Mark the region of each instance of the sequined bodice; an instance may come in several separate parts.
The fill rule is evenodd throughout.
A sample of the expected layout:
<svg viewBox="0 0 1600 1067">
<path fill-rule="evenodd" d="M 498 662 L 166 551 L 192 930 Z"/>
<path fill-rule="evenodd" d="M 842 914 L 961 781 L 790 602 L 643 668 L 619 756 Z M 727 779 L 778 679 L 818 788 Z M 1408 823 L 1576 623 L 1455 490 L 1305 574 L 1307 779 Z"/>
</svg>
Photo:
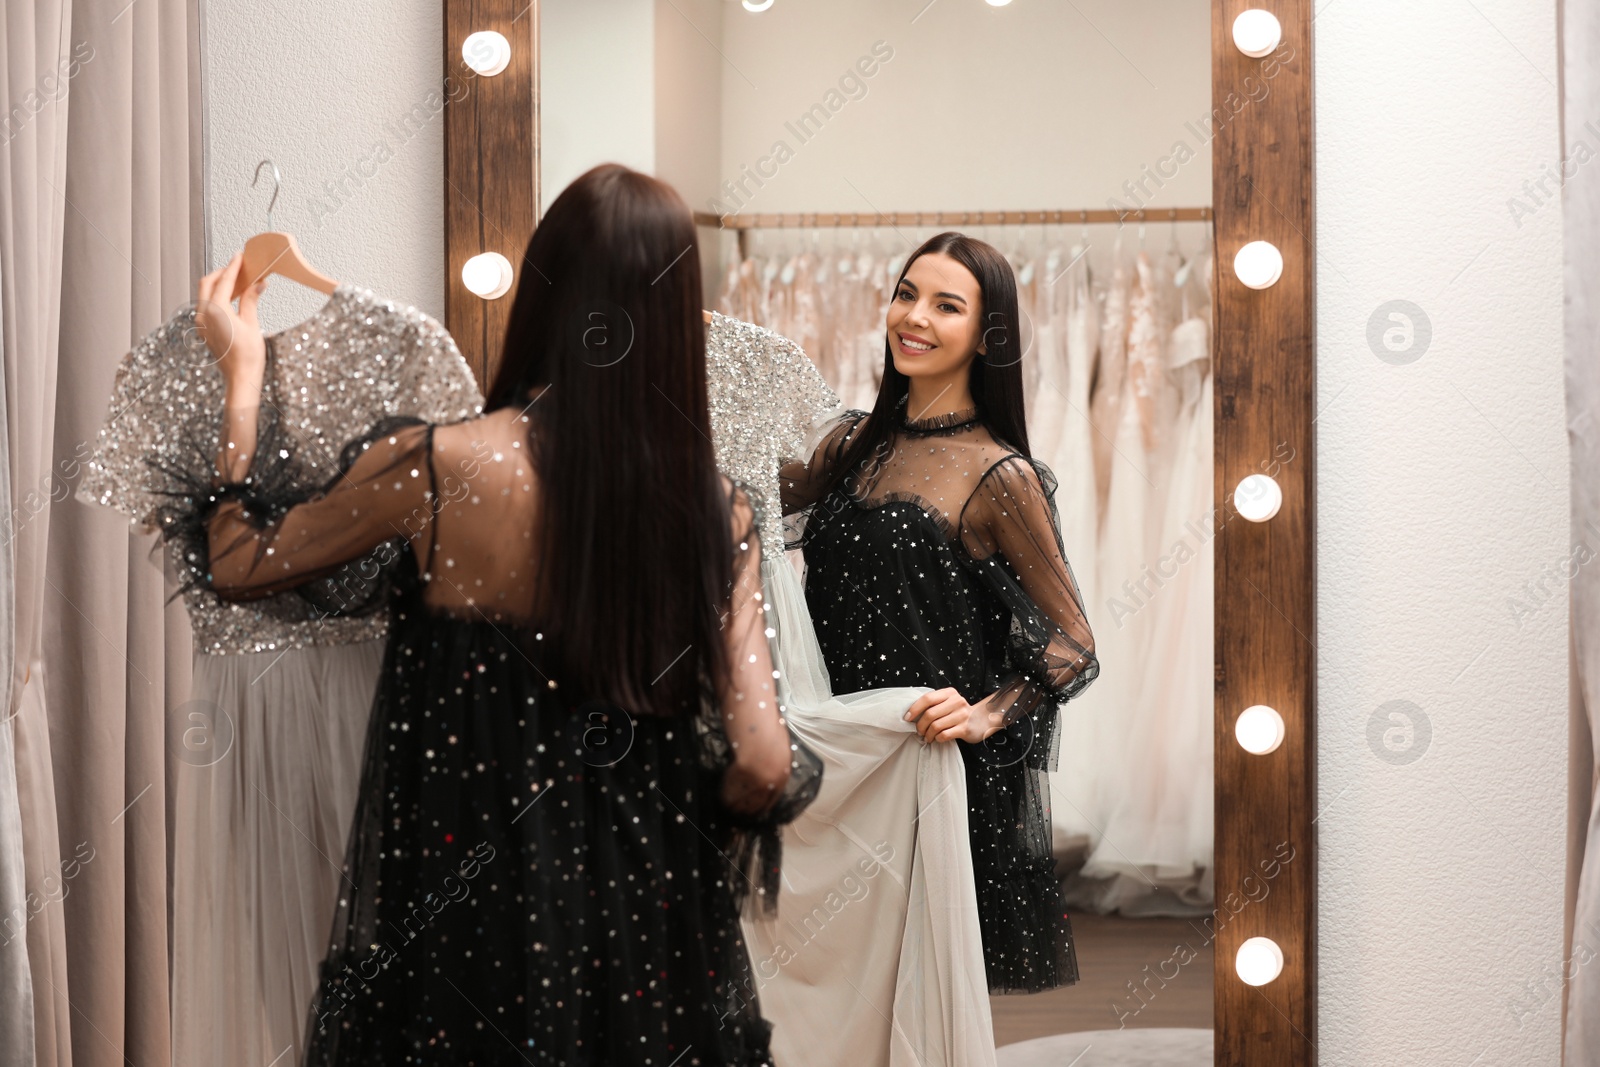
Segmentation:
<svg viewBox="0 0 1600 1067">
<path fill-rule="evenodd" d="M 838 399 L 802 349 L 794 342 L 770 330 L 714 312 L 707 330 L 707 385 L 717 462 L 723 472 L 753 490 L 762 542 L 769 557 L 783 544 L 778 479 L 780 461 L 803 455 L 806 436 L 815 421 L 838 408 Z"/>
<path fill-rule="evenodd" d="M 386 416 L 413 415 L 432 422 L 452 423 L 479 414 L 483 400 L 470 370 L 445 328 L 419 309 L 390 302 L 359 286 L 342 283 L 310 319 L 268 337 L 268 366 L 262 401 L 275 407 L 296 441 L 307 491 L 319 487 L 336 471 L 341 447 Z M 163 469 L 208 474 L 214 462 L 224 403 L 224 380 L 196 330 L 193 308 L 184 308 L 134 346 L 118 367 L 107 417 L 77 493 L 80 500 L 114 507 L 141 525 L 153 525 L 155 509 L 177 484 Z M 383 614 L 349 618 L 327 616 L 296 593 L 232 604 L 199 587 L 184 593 L 198 651 L 215 654 L 258 652 L 381 639 L 387 626 Z"/>
</svg>

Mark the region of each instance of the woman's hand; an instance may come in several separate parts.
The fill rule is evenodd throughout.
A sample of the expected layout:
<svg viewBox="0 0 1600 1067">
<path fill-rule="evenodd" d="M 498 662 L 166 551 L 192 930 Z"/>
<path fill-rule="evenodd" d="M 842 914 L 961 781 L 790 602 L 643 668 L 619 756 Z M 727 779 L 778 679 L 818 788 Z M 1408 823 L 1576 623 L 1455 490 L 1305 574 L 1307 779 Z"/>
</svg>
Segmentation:
<svg viewBox="0 0 1600 1067">
<path fill-rule="evenodd" d="M 226 265 L 200 279 L 195 317 L 202 338 L 215 357 L 225 381 L 224 422 L 216 465 L 217 476 L 232 483 L 246 479 L 257 440 L 257 420 L 265 374 L 265 342 L 258 320 L 258 303 L 265 286 L 265 276 L 240 296 L 237 312 L 229 300 L 242 267 L 242 253 L 237 253 Z"/>
<path fill-rule="evenodd" d="M 259 383 L 265 372 L 265 341 L 258 321 L 258 305 L 266 283 L 265 275 L 240 296 L 236 311 L 231 298 L 242 264 L 242 251 L 221 268 L 203 277 L 198 287 L 195 317 L 197 328 L 229 386 Z"/>
<path fill-rule="evenodd" d="M 989 710 L 987 698 L 972 706 L 955 688 L 945 687 L 920 696 L 913 702 L 905 716 L 906 720 L 915 722 L 917 731 L 926 742 L 943 742 L 957 740 L 979 743 L 1000 729 L 1000 714 Z"/>
</svg>

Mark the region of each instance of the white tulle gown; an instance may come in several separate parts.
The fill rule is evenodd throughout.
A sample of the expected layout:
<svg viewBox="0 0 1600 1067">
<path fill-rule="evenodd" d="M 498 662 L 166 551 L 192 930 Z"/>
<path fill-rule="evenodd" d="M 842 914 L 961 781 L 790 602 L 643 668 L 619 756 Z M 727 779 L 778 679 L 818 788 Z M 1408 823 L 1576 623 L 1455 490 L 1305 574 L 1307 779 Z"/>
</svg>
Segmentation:
<svg viewBox="0 0 1600 1067">
<path fill-rule="evenodd" d="M 1100 344 L 1100 309 L 1093 294 L 1087 262 L 1080 262 L 1061 285 L 1065 289 L 1064 340 L 1060 378 L 1063 390 L 1057 432 L 1047 459 L 1059 480 L 1056 498 L 1064 547 L 1073 561 L 1089 621 L 1098 634 L 1107 624 L 1098 584 L 1098 503 L 1095 468 L 1095 429 L 1091 419 L 1091 387 Z M 1059 858 L 1087 848 L 1097 836 L 1099 802 L 1097 745 L 1104 732 L 1121 728 L 1113 706 L 1108 705 L 1098 682 L 1061 708 L 1059 769 L 1050 775 L 1053 849 Z M 1084 250 L 1080 247 L 1071 252 L 1076 261 Z"/>
<path fill-rule="evenodd" d="M 1143 254 L 1130 304 L 1129 359 L 1134 366 L 1124 387 L 1098 577 L 1113 620 L 1096 630 L 1101 661 L 1126 664 L 1109 690 L 1117 702 L 1116 728 L 1098 734 L 1094 799 L 1101 833 L 1068 893 L 1070 900 L 1096 911 L 1129 914 L 1202 914 L 1213 900 L 1212 634 L 1213 588 L 1211 503 L 1213 463 L 1209 323 L 1196 313 L 1168 331 L 1156 289 L 1164 282 Z"/>
<path fill-rule="evenodd" d="M 1214 767 L 1213 762 L 1214 562 L 1213 423 L 1210 325 L 1204 315 L 1194 313 L 1171 330 L 1167 369 L 1179 402 L 1174 424 L 1175 460 L 1161 526 L 1164 546 L 1162 604 L 1150 637 L 1149 661 L 1154 668 L 1143 673 L 1136 728 L 1155 741 L 1153 789 L 1138 792 L 1108 825 L 1107 833 L 1139 842 L 1150 880 L 1163 888 L 1164 904 L 1150 897 L 1147 907 L 1169 913 L 1188 907 L 1203 913 L 1214 900 Z"/>
<path fill-rule="evenodd" d="M 765 555 L 762 570 L 780 692 L 790 726 L 826 763 L 821 791 L 803 815 L 784 829 L 783 879 L 776 920 L 745 922 L 763 1015 L 774 1023 L 772 1050 L 778 1067 L 844 1064 L 865 1067 L 990 1067 L 996 1060 L 967 827 L 967 792 L 962 757 L 953 744 L 925 745 L 902 715 L 924 688 L 887 689 L 834 696 L 796 570 L 779 551 Z M 708 330 L 708 382 L 719 465 L 764 496 L 763 542 L 781 545 L 777 461 L 813 453 L 810 431 L 839 410 L 838 400 L 798 345 L 769 330 L 717 314 Z"/>
<path fill-rule="evenodd" d="M 1115 267 L 1100 367 L 1107 389 L 1114 389 L 1116 423 L 1098 428 L 1112 442 L 1106 459 L 1105 505 L 1101 515 L 1097 569 L 1099 618 L 1095 618 L 1096 652 L 1102 666 L 1098 699 L 1084 714 L 1093 715 L 1090 738 L 1093 766 L 1075 787 L 1084 798 L 1083 818 L 1090 824 L 1088 859 L 1068 882 L 1065 891 L 1068 902 L 1102 913 L 1116 910 L 1149 889 L 1138 875 L 1144 859 L 1140 840 L 1117 828 L 1131 796 L 1152 788 L 1147 757 L 1158 740 L 1140 733 L 1131 722 L 1145 672 L 1155 669 L 1147 657 L 1155 605 L 1144 577 L 1151 491 L 1159 479 L 1146 444 L 1146 405 L 1141 404 L 1143 387 L 1160 352 L 1149 262 L 1141 253 L 1138 272 L 1130 291 L 1123 267 Z M 1128 309 L 1125 329 L 1112 316 L 1121 305 Z M 1108 398 L 1096 397 L 1102 412 L 1112 408 Z M 1112 343 L 1120 332 L 1126 344 Z M 1136 882 L 1119 877 L 1133 872 Z"/>
</svg>

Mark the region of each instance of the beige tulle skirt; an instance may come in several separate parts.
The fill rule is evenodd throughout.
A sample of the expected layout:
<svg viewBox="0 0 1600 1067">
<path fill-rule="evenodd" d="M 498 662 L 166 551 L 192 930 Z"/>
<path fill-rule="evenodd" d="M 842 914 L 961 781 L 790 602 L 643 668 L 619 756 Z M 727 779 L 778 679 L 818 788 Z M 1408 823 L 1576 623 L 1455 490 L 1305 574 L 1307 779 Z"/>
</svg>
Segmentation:
<svg viewBox="0 0 1600 1067">
<path fill-rule="evenodd" d="M 179 1067 L 243 1064 L 290 1067 L 303 1057 L 303 1034 L 340 887 L 344 845 L 356 799 L 364 737 L 386 643 L 371 641 L 271 653 L 195 656 L 193 699 L 171 715 L 175 808 L 173 859 L 172 992 L 173 1064 Z"/>
</svg>

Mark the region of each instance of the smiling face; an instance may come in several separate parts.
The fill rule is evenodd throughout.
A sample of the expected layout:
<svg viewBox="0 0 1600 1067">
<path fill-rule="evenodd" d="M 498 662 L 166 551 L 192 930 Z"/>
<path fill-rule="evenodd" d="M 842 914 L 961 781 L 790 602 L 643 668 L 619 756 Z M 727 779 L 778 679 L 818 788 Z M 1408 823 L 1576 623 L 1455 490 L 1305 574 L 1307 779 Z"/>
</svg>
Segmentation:
<svg viewBox="0 0 1600 1067">
<path fill-rule="evenodd" d="M 947 254 L 931 252 L 918 257 L 908 269 L 890 303 L 886 319 L 887 337 L 896 370 L 910 378 L 952 375 L 970 365 L 975 354 L 983 352 L 981 292 L 977 279 L 966 267 Z"/>
</svg>

